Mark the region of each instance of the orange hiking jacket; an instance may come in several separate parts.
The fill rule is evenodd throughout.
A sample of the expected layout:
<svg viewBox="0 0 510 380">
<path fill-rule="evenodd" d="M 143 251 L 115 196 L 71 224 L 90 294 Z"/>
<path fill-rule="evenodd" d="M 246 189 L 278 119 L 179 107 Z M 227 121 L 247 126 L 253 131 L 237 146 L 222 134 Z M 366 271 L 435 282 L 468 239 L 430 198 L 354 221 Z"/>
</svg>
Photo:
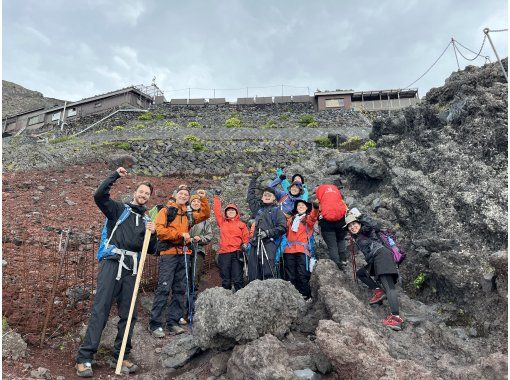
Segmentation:
<svg viewBox="0 0 510 380">
<path fill-rule="evenodd" d="M 314 226 L 318 218 L 319 213 L 318 209 L 313 208 L 310 214 L 303 218 L 299 224 L 298 230 L 299 231 L 295 232 L 291 229 L 294 216 L 287 221 L 287 244 L 285 248 L 284 253 L 294 254 L 295 253 L 304 253 L 309 255 L 308 246 L 308 240 L 314 232 Z"/>
<path fill-rule="evenodd" d="M 218 254 L 229 253 L 241 250 L 241 244 L 247 244 L 249 241 L 249 232 L 245 223 L 240 220 L 239 210 L 236 205 L 231 203 L 227 205 L 223 211 L 221 209 L 221 202 L 218 196 L 214 196 L 214 210 L 215 216 L 220 232 L 220 237 Z M 231 207 L 237 211 L 237 215 L 232 219 L 226 219 L 226 210 Z"/>
<path fill-rule="evenodd" d="M 167 208 L 165 207 L 160 210 L 155 220 L 157 236 L 159 240 L 169 241 L 173 246 L 169 249 L 161 252 L 161 255 L 183 254 L 183 233 L 189 233 L 190 228 L 188 218 L 186 205 L 178 205 L 174 200 L 167 202 L 167 206 L 179 209 L 174 220 L 167 226 Z M 206 197 L 201 197 L 201 207 L 199 211 L 193 211 L 192 216 L 193 214 L 194 223 L 199 223 L 209 218 L 210 216 L 210 207 Z M 188 250 L 188 254 L 191 254 L 191 250 Z"/>
</svg>

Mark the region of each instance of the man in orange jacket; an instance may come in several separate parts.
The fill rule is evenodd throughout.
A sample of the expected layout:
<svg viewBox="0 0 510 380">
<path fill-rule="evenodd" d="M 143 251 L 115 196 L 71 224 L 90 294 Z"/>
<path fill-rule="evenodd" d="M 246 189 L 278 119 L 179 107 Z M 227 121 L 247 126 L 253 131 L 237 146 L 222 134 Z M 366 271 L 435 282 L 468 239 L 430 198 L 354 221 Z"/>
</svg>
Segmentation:
<svg viewBox="0 0 510 380">
<path fill-rule="evenodd" d="M 187 245 L 191 242 L 189 231 L 193 223 L 199 223 L 210 217 L 210 207 L 204 190 L 197 190 L 201 203 L 201 208 L 194 212 L 189 205 L 190 193 L 187 186 L 181 184 L 175 194 L 175 200 L 170 200 L 165 207 L 160 210 L 155 220 L 157 236 L 166 246 L 161 252 L 159 267 L 159 278 L 150 317 L 149 329 L 154 337 L 161 338 L 165 336 L 162 325 L 161 318 L 162 313 L 167 304 L 169 294 L 172 289 L 172 296 L 168 310 L 166 322 L 170 331 L 175 334 L 183 333 L 185 330 L 178 325 L 178 321 L 183 317 L 183 310 L 186 288 L 186 260 L 184 254 L 190 255 L 191 251 Z"/>
</svg>

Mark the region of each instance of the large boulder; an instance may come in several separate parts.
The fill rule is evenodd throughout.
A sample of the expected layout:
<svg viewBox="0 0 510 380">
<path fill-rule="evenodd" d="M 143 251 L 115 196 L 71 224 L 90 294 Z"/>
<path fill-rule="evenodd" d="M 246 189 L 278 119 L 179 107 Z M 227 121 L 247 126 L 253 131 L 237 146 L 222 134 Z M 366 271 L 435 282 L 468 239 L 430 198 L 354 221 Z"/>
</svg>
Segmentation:
<svg viewBox="0 0 510 380">
<path fill-rule="evenodd" d="M 227 366 L 227 378 L 233 380 L 240 379 L 275 380 L 277 379 L 282 380 L 293 379 L 292 369 L 291 371 L 289 357 L 284 345 L 273 335 L 268 334 L 260 338 L 245 345 L 240 345 L 235 347 L 229 360 Z"/>
<path fill-rule="evenodd" d="M 199 346 L 203 349 L 214 348 L 229 348 L 238 343 L 248 342 L 266 334 L 271 334 L 282 339 L 290 330 L 291 326 L 301 314 L 305 304 L 301 295 L 290 282 L 272 279 L 263 281 L 255 280 L 236 293 L 220 288 L 207 289 L 197 298 L 194 320 L 193 334 L 196 338 Z"/>
<path fill-rule="evenodd" d="M 316 332 L 317 338 L 317 343 L 323 352 L 333 364 L 340 378 L 361 380 L 366 379 L 416 379 L 426 380 L 438 379 L 432 373 L 411 360 L 397 360 L 390 355 L 388 347 L 383 338 L 370 329 L 347 321 L 339 323 L 328 320 L 321 320 Z"/>
<path fill-rule="evenodd" d="M 182 366 L 187 363 L 190 359 L 200 351 L 195 339 L 192 335 L 185 334 L 178 336 L 162 349 L 161 354 L 161 360 L 164 367 L 171 368 L 178 368 Z"/>
<path fill-rule="evenodd" d="M 2 359 L 11 359 L 16 361 L 27 356 L 27 344 L 22 338 L 20 334 L 9 328 L 6 332 L 2 332 Z"/>
</svg>

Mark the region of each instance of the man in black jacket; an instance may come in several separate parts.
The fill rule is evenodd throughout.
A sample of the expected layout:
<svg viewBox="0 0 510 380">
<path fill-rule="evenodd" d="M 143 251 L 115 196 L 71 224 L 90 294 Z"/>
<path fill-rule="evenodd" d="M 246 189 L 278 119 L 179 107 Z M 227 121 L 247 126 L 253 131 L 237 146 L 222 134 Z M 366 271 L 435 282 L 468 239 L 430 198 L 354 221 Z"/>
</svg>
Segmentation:
<svg viewBox="0 0 510 380">
<path fill-rule="evenodd" d="M 250 282 L 256 279 L 264 279 L 276 277 L 275 257 L 278 243 L 280 239 L 286 232 L 286 219 L 284 214 L 276 202 L 275 190 L 270 187 L 264 189 L 261 199 L 256 196 L 257 179 L 260 173 L 254 173 L 250 182 L 247 194 L 247 200 L 252 216 L 255 220 L 252 230 L 251 250 L 248 256 L 248 277 Z"/>
<path fill-rule="evenodd" d="M 94 200 L 99 208 L 108 220 L 107 227 L 107 236 L 111 237 L 109 244 L 115 246 L 114 254 L 107 256 L 100 261 L 100 270 L 98 274 L 96 293 L 85 337 L 77 355 L 76 362 L 77 375 L 81 377 L 93 377 L 91 365 L 94 355 L 97 351 L 102 333 L 108 319 L 112 303 L 116 300 L 120 319 L 118 323 L 118 332 L 115 340 L 113 355 L 115 361 L 110 362 L 114 367 L 118 358 L 125 330 L 135 283 L 138 258 L 142 248 L 146 228 L 150 230 L 152 234 L 149 246 L 149 253 L 154 250 L 156 243 L 155 225 L 145 215 L 146 209 L 145 205 L 153 192 L 153 186 L 149 182 L 140 183 L 133 194 L 133 200 L 127 204 L 112 200 L 110 196 L 110 189 L 116 180 L 127 175 L 127 169 L 120 167 L 99 186 L 94 195 Z M 137 370 L 138 366 L 127 359 L 132 348 L 131 341 L 134 325 L 137 319 L 137 309 L 135 305 L 127 342 L 122 369 L 122 373 L 132 373 Z M 128 205 L 130 214 L 123 223 L 119 224 L 112 235 L 115 224 Z"/>
</svg>

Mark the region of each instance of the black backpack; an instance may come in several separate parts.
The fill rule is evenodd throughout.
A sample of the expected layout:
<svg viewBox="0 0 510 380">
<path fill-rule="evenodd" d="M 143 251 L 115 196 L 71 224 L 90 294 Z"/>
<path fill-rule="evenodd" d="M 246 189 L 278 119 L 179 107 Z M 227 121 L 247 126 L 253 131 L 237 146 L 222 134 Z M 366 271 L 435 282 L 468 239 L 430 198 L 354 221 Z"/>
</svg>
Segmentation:
<svg viewBox="0 0 510 380">
<path fill-rule="evenodd" d="M 149 213 L 154 221 L 156 216 L 162 208 L 166 208 L 167 212 L 167 220 L 166 224 L 167 226 L 176 218 L 178 211 L 177 207 L 161 205 L 156 205 L 151 209 Z M 152 253 L 156 256 L 160 256 L 161 252 L 169 249 L 176 245 L 170 242 L 157 239 L 156 247 L 154 253 Z"/>
</svg>

